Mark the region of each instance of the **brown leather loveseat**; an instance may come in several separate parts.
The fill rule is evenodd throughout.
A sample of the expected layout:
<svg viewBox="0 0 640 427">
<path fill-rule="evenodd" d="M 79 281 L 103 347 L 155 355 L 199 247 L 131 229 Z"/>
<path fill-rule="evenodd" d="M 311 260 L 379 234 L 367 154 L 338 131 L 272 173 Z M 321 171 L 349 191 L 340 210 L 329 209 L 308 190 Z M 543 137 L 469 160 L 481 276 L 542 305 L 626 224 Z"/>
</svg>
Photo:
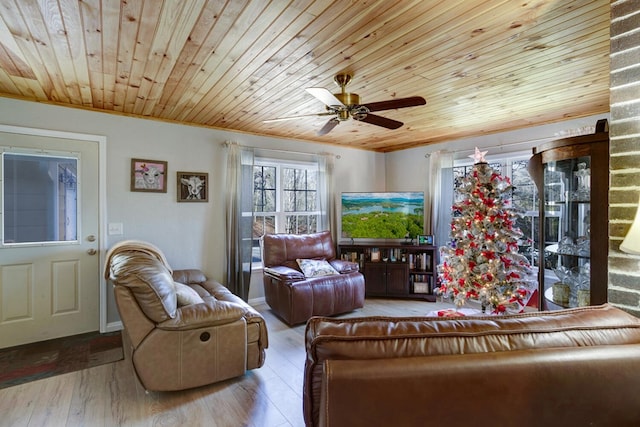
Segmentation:
<svg viewBox="0 0 640 427">
<path fill-rule="evenodd" d="M 640 320 L 609 304 L 560 311 L 499 316 L 443 318 L 397 318 L 381 317 L 338 319 L 314 317 L 308 323 L 306 329 L 306 361 L 304 377 L 304 413 L 306 426 L 368 426 L 545 426 L 640 426 Z"/>
<path fill-rule="evenodd" d="M 126 359 L 132 362 L 136 375 L 146 390 L 159 391 L 180 390 L 204 385 L 242 375 L 248 370 L 261 367 L 265 359 L 265 349 L 268 345 L 266 324 L 261 315 L 250 306 L 218 282 L 208 279 L 201 271 L 192 269 L 172 271 L 161 251 L 150 243 L 138 241 L 124 241 L 113 246 L 107 254 L 105 277 L 113 283 L 116 302 L 124 326 L 123 339 Z"/>
<path fill-rule="evenodd" d="M 329 231 L 300 235 L 280 234 L 268 234 L 262 237 L 263 259 L 263 277 L 266 302 L 276 314 L 288 324 L 293 325 L 305 322 L 314 315 L 327 316 L 348 312 L 363 307 L 365 296 L 364 276 L 360 273 L 358 263 L 336 259 L 336 250 Z M 323 270 L 331 269 L 330 273 L 314 276 L 308 272 L 304 274 L 301 266 L 316 261 L 326 261 L 330 266 Z M 317 272 L 321 269 L 309 268 L 313 272 Z"/>
</svg>

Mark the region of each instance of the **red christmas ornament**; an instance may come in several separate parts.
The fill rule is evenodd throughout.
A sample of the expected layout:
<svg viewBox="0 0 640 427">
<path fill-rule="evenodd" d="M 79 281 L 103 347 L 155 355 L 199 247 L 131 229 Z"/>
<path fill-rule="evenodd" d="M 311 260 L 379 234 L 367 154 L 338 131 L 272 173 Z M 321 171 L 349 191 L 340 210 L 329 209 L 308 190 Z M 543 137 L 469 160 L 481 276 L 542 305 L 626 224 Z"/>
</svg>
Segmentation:
<svg viewBox="0 0 640 427">
<path fill-rule="evenodd" d="M 490 251 L 482 251 L 481 254 L 483 256 L 489 260 L 497 258 L 494 252 Z"/>
</svg>

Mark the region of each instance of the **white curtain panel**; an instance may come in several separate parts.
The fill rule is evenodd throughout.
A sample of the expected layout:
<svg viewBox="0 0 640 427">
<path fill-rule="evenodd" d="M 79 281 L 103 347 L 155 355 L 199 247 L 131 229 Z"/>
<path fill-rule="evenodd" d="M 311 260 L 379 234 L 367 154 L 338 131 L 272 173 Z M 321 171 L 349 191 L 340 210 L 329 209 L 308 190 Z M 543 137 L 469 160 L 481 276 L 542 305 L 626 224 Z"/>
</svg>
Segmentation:
<svg viewBox="0 0 640 427">
<path fill-rule="evenodd" d="M 450 199 L 447 193 L 450 193 L 451 186 L 448 187 L 443 185 L 443 170 L 448 169 L 450 170 L 453 166 L 453 154 L 440 150 L 430 153 L 428 158 L 429 162 L 427 180 L 427 195 L 425 199 L 425 222 L 430 234 L 437 234 L 437 230 L 441 226 L 443 206 L 443 202 L 449 202 Z M 447 221 L 450 219 L 450 215 L 446 217 Z"/>
<path fill-rule="evenodd" d="M 337 242 L 337 230 L 335 208 L 335 198 L 333 180 L 333 170 L 334 166 L 333 162 L 334 156 L 330 154 L 320 154 L 315 157 L 318 165 L 318 195 L 320 215 L 320 220 L 318 224 L 318 231 L 330 230 L 334 241 Z"/>
<path fill-rule="evenodd" d="M 254 152 L 252 148 L 242 147 L 235 143 L 227 143 L 227 150 L 226 203 L 226 229 L 227 235 L 225 240 L 227 260 L 227 281 L 226 285 L 231 291 L 247 302 L 250 284 L 253 240 L 252 232 L 253 218 L 253 205 L 252 201 Z"/>
</svg>

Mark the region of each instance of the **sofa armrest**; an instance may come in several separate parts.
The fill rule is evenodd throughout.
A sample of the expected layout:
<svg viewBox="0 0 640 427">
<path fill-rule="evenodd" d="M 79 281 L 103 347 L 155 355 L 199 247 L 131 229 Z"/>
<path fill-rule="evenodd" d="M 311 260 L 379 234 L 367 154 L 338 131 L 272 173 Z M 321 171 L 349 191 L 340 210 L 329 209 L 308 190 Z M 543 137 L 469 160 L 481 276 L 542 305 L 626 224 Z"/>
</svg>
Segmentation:
<svg viewBox="0 0 640 427">
<path fill-rule="evenodd" d="M 226 302 L 243 307 L 244 311 L 244 317 L 247 325 L 258 324 L 260 329 L 259 340 L 261 348 L 268 348 L 268 336 L 266 324 L 261 314 L 253 307 L 236 295 L 231 292 L 225 286 L 214 280 L 210 279 L 200 285 L 220 302 Z"/>
<path fill-rule="evenodd" d="M 273 267 L 265 267 L 263 270 L 266 275 L 280 281 L 287 282 L 294 282 L 301 281 L 306 279 L 303 273 L 299 271 L 289 267 L 283 266 L 275 266 Z"/>
<path fill-rule="evenodd" d="M 245 306 L 230 302 L 217 300 L 215 297 L 205 297 L 203 303 L 187 305 L 177 309 L 175 318 L 169 319 L 157 324 L 157 328 L 165 330 L 188 330 L 220 325 L 234 322 L 244 317 L 247 310 Z"/>
<path fill-rule="evenodd" d="M 207 279 L 206 275 L 202 271 L 198 269 L 182 269 L 173 271 L 172 275 L 174 281 L 179 282 L 185 284 L 199 284 L 206 281 Z"/>
<path fill-rule="evenodd" d="M 329 261 L 329 262 L 335 270 L 342 274 L 346 274 L 360 271 L 359 270 L 359 264 L 355 262 L 348 261 L 339 259 L 334 259 Z"/>
</svg>

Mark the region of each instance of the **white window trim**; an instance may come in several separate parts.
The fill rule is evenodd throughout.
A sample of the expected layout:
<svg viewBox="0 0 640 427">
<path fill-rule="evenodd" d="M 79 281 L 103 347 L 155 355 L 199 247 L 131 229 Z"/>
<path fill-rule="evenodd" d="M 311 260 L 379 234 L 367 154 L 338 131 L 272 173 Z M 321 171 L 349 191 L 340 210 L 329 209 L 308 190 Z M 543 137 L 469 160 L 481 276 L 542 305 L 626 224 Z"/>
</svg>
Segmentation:
<svg viewBox="0 0 640 427">
<path fill-rule="evenodd" d="M 267 157 L 256 157 L 254 161 L 254 166 L 261 166 L 276 167 L 276 212 L 253 212 L 253 216 L 275 216 L 275 229 L 278 234 L 284 232 L 284 224 L 286 224 L 286 216 L 291 214 L 291 212 L 284 212 L 283 208 L 282 185 L 282 169 L 286 168 L 316 170 L 318 166 L 316 162 L 289 160 L 285 160 Z M 263 269 L 262 261 L 259 262 L 252 262 L 252 271 Z M 322 213 L 319 209 L 315 211 L 306 211 L 302 214 L 311 216 L 314 215 L 319 217 Z M 243 216 L 250 216 L 251 212 L 243 212 Z M 320 201 L 317 200 L 316 206 L 320 207 Z M 317 197 L 319 197 L 318 189 L 316 189 Z M 261 255 L 260 258 L 262 259 L 262 248 L 260 248 Z"/>
</svg>

